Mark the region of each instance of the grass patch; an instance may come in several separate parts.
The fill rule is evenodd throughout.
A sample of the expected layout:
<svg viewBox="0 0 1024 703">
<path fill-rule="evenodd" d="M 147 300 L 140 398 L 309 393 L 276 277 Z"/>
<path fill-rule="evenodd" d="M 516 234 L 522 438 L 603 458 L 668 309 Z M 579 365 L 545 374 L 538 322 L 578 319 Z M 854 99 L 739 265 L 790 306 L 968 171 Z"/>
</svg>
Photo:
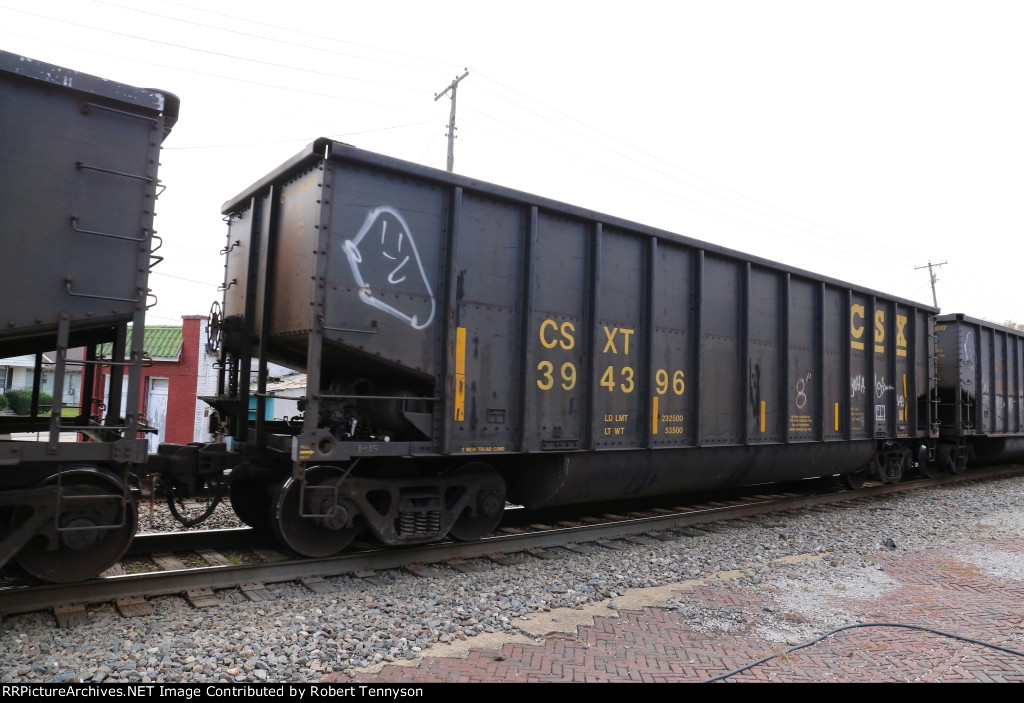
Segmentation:
<svg viewBox="0 0 1024 703">
<path fill-rule="evenodd" d="M 136 574 L 153 572 L 159 570 L 156 565 L 144 557 L 127 557 L 121 561 L 121 565 L 125 572 L 129 574 Z"/>
<path fill-rule="evenodd" d="M 236 550 L 225 550 L 220 552 L 231 564 L 236 565 L 266 561 L 255 553 L 247 550 Z"/>
</svg>

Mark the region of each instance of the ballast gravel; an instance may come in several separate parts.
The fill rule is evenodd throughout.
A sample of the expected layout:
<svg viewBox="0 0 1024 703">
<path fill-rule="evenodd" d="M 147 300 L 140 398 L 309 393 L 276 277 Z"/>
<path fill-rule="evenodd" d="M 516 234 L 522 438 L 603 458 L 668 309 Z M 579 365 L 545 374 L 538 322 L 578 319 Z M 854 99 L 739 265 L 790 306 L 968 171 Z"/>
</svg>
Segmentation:
<svg viewBox="0 0 1024 703">
<path fill-rule="evenodd" d="M 487 633 L 524 634 L 521 626 L 528 615 L 602 604 L 613 610 L 628 592 L 727 573 L 750 590 L 771 594 L 772 605 L 753 623 L 731 612 L 710 609 L 679 594 L 663 606 L 677 610 L 695 630 L 713 633 L 749 631 L 771 642 L 793 645 L 857 620 L 825 601 L 839 590 L 851 596 L 880 594 L 897 587 L 878 568 L 872 556 L 882 551 L 949 549 L 984 573 L 1024 581 L 1024 555 L 996 548 L 1024 537 L 1024 476 L 910 492 L 864 501 L 720 523 L 696 536 L 672 531 L 672 539 L 578 552 L 555 548 L 556 559 L 527 559 L 510 567 L 489 563 L 485 570 L 466 574 L 436 564 L 437 576 L 424 578 L 399 570 L 377 573 L 378 584 L 347 576 L 329 579 L 336 592 L 318 595 L 298 584 L 270 584 L 275 600 L 251 603 L 236 588 L 218 592 L 219 606 L 195 609 L 180 595 L 150 599 L 154 614 L 123 618 L 112 604 L 89 606 L 87 623 L 59 629 L 51 613 L 32 613 L 6 618 L 0 642 L 0 682 L 317 682 L 334 673 L 354 675 L 389 662 L 419 659 L 426 651 Z M 214 525 L 233 522 L 227 508 L 216 513 Z"/>
</svg>

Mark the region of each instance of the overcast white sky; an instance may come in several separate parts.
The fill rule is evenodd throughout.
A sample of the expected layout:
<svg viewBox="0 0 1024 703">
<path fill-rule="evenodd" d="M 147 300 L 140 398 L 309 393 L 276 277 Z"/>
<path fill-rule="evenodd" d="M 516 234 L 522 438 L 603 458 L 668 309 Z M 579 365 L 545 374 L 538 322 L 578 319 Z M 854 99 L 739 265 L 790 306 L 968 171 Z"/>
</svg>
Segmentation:
<svg viewBox="0 0 1024 703">
<path fill-rule="evenodd" d="M 1020 270 L 1024 227 L 1024 1 L 739 0 L 486 2 L 187 0 L 52 0 L 46 3 L 0 0 L 0 49 L 123 82 L 173 92 L 182 99 L 180 122 L 165 143 L 157 224 L 166 257 L 150 281 L 161 302 L 150 312 L 153 324 L 172 324 L 185 314 L 205 314 L 218 295 L 225 233 L 219 206 L 317 137 L 328 136 L 374 151 L 444 169 L 449 101 L 433 97 L 467 67 L 471 75 L 459 85 L 456 172 L 648 224 L 930 304 L 927 262 L 949 262 L 937 270 L 937 300 L 943 311 L 1024 323 Z"/>
</svg>

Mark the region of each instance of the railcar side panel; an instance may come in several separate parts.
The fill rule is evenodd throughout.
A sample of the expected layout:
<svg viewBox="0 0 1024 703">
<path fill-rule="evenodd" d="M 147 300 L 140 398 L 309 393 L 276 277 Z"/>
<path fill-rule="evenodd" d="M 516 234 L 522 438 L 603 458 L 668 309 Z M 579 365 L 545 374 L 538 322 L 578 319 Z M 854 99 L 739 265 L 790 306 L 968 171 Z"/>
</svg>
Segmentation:
<svg viewBox="0 0 1024 703">
<path fill-rule="evenodd" d="M 875 394 L 873 368 L 871 364 L 873 357 L 868 350 L 872 347 L 868 324 L 870 299 L 861 294 L 853 294 L 849 296 L 848 312 L 850 323 L 850 371 L 851 377 L 850 437 L 854 439 L 864 439 L 874 437 L 873 427 L 874 409 L 873 399 Z"/>
<path fill-rule="evenodd" d="M 647 404 L 642 400 L 648 395 L 646 389 L 648 341 L 644 332 L 646 328 L 647 239 L 621 230 L 606 227 L 601 230 L 598 280 L 596 288 L 596 311 L 591 317 L 595 341 L 589 378 L 594 400 L 591 415 L 596 447 L 600 449 L 636 448 L 646 446 L 651 429 Z"/>
<path fill-rule="evenodd" d="M 527 451 L 577 450 L 585 448 L 588 439 L 589 419 L 587 408 L 592 396 L 586 375 L 591 367 L 592 343 L 587 323 L 591 278 L 589 267 L 592 230 L 585 221 L 531 208 L 530 255 L 528 262 L 530 292 L 525 374 L 527 407 L 523 444 Z"/>
<path fill-rule="evenodd" d="M 434 342 L 448 324 L 444 308 L 446 256 L 450 191 L 436 184 L 362 169 L 349 169 L 330 161 L 327 166 L 333 170 L 331 190 L 318 197 L 310 192 L 314 204 L 322 204 L 329 215 L 327 252 L 317 255 L 326 260 L 324 280 L 316 282 L 324 288 L 325 303 L 322 321 L 314 320 L 313 328 L 322 327 L 327 347 L 352 348 L 401 369 L 411 369 L 431 375 L 437 374 L 440 350 Z M 305 219 L 307 227 L 316 225 L 315 211 Z"/>
<path fill-rule="evenodd" d="M 262 195 L 260 202 L 262 210 L 260 233 L 259 262 L 256 267 L 260 281 L 265 281 L 254 300 L 258 318 L 266 303 L 269 308 L 266 333 L 274 342 L 272 347 L 289 345 L 287 339 L 305 334 L 317 323 L 327 326 L 327 319 L 334 317 L 329 309 L 333 281 L 318 274 L 318 260 L 324 257 L 318 253 L 321 239 L 321 218 L 330 213 L 328 208 L 322 212 L 318 205 L 327 195 L 323 187 L 323 168 L 319 166 L 296 174 Z M 264 300 L 267 294 L 273 295 L 270 301 Z M 272 258 L 268 257 L 271 247 L 274 253 Z M 262 334 L 263 329 L 256 329 L 257 335 Z"/>
<path fill-rule="evenodd" d="M 456 451 L 471 453 L 481 448 L 511 451 L 517 448 L 521 431 L 522 338 L 520 302 L 525 240 L 529 211 L 510 203 L 469 193 L 462 196 L 458 246 L 461 264 L 456 271 L 456 373 L 459 378 L 458 395 L 452 418 Z M 545 327 L 545 341 L 570 345 L 560 334 L 548 335 L 549 329 Z"/>
<path fill-rule="evenodd" d="M 837 441 L 849 435 L 850 401 L 852 394 L 852 385 L 847 363 L 849 348 L 846 322 L 848 315 L 845 292 L 833 286 L 822 284 L 823 308 L 823 320 L 837 320 L 837 324 L 825 325 L 822 333 L 823 353 L 823 399 L 822 403 L 823 423 L 823 439 L 827 441 Z"/>
<path fill-rule="evenodd" d="M 695 324 L 697 309 L 695 301 L 696 267 L 700 255 L 692 249 L 664 241 L 657 241 L 653 271 L 654 301 L 650 313 L 651 335 L 649 345 L 651 362 L 645 380 L 650 391 L 652 445 L 656 447 L 691 446 L 696 442 L 695 401 Z"/>
<path fill-rule="evenodd" d="M 747 267 L 750 282 L 749 289 L 750 313 L 743 316 L 749 326 L 747 362 L 740 369 L 744 383 L 741 387 L 746 423 L 745 440 L 753 444 L 763 443 L 770 444 L 784 441 L 782 404 L 777 401 L 781 366 L 784 358 L 780 350 L 783 330 L 779 323 L 783 316 L 783 292 L 778 274 L 762 267 Z"/>
<path fill-rule="evenodd" d="M 791 442 L 812 441 L 820 437 L 822 419 L 819 398 L 821 383 L 820 357 L 821 351 L 819 332 L 825 322 L 822 318 L 817 292 L 811 282 L 790 276 L 787 281 L 789 289 L 787 322 L 788 351 L 788 376 L 787 380 L 788 392 L 784 397 L 786 405 L 787 440 Z"/>
<path fill-rule="evenodd" d="M 739 262 L 724 256 L 706 254 L 703 258 L 699 303 L 701 311 L 700 322 L 700 370 L 697 376 L 698 408 L 698 446 L 710 446 L 735 444 L 741 440 L 741 415 L 736 412 L 742 386 L 736 370 L 742 368 L 741 325 L 743 306 L 742 289 L 742 274 L 745 269 Z"/>
</svg>

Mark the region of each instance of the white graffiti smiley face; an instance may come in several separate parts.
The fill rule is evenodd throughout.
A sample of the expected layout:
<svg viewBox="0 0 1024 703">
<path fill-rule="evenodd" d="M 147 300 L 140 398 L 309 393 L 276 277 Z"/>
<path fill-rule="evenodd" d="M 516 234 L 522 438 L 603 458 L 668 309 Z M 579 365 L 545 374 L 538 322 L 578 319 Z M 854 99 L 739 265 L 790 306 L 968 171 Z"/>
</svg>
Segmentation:
<svg viewBox="0 0 1024 703">
<path fill-rule="evenodd" d="M 355 238 L 344 241 L 344 249 L 363 302 L 406 322 L 415 329 L 423 329 L 430 325 L 435 316 L 436 302 L 413 236 L 405 220 L 397 210 L 390 206 L 379 206 L 369 213 Z"/>
</svg>

